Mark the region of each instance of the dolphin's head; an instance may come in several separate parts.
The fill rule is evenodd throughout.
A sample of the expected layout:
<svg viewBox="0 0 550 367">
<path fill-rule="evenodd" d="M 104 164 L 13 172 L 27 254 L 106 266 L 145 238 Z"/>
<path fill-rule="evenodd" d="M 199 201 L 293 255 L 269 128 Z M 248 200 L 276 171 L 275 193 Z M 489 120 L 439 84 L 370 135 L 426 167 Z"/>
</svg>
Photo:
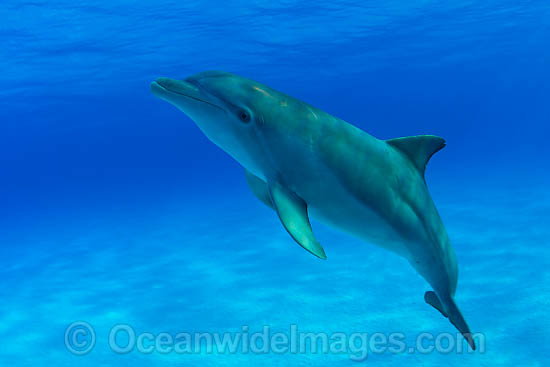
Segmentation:
<svg viewBox="0 0 550 367">
<path fill-rule="evenodd" d="M 206 135 L 213 142 L 232 156 L 248 169 L 262 177 L 262 160 L 265 156 L 260 137 L 262 125 L 265 129 L 281 107 L 281 98 L 282 94 L 251 80 L 229 73 L 217 71 L 206 71 L 189 77 L 183 80 L 177 80 L 166 78 L 160 78 L 151 84 L 151 89 L 154 95 L 169 102 L 189 116 Z"/>
<path fill-rule="evenodd" d="M 206 133 L 209 138 L 216 140 L 226 134 L 228 129 L 230 129 L 229 125 L 235 125 L 239 112 L 231 105 L 227 99 L 220 95 L 220 87 L 212 88 L 210 79 L 220 79 L 227 85 L 231 80 L 231 75 L 219 72 L 205 72 L 194 75 L 183 80 L 179 80 L 167 78 L 159 78 L 151 84 L 151 91 L 158 97 L 169 102 L 186 114 Z"/>
</svg>

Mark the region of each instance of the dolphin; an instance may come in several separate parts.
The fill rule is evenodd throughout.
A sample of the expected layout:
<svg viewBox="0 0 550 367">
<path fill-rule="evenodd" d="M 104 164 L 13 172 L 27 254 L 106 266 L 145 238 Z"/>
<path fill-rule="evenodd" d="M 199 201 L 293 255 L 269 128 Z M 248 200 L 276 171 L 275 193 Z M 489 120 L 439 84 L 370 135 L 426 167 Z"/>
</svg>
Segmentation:
<svg viewBox="0 0 550 367">
<path fill-rule="evenodd" d="M 432 134 L 381 140 L 350 124 L 301 101 L 259 83 L 231 73 L 216 71 L 206 71 L 181 80 L 160 78 L 151 84 L 152 94 L 172 104 L 191 118 L 207 137 L 244 167 L 246 180 L 253 194 L 261 201 L 276 212 L 283 226 L 297 243 L 318 258 L 326 259 L 325 251 L 314 235 L 309 220 L 310 216 L 322 222 L 389 250 L 405 258 L 434 289 L 425 293 L 424 299 L 450 321 L 462 334 L 472 349 L 476 348 L 471 332 L 454 299 L 457 284 L 458 270 L 456 257 L 447 233 L 426 185 L 424 174 L 427 163 L 432 155 L 445 146 L 445 140 Z"/>
</svg>

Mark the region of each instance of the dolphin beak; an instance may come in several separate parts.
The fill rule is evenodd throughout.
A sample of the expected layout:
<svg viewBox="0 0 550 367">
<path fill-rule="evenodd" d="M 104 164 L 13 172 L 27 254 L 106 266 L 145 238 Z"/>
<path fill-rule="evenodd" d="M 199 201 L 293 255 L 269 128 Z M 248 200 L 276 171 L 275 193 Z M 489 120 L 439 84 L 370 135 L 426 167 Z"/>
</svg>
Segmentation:
<svg viewBox="0 0 550 367">
<path fill-rule="evenodd" d="M 162 98 L 172 94 L 177 94 L 185 96 L 194 98 L 198 98 L 201 94 L 198 88 L 194 85 L 188 82 L 182 80 L 178 80 L 167 78 L 159 78 L 152 83 L 150 87 L 153 94 L 158 97 Z"/>
<path fill-rule="evenodd" d="M 150 88 L 152 93 L 156 96 L 173 104 L 182 110 L 187 113 L 188 108 L 198 104 L 202 105 L 206 104 L 223 110 L 210 95 L 201 88 L 198 83 L 194 83 L 184 80 L 179 80 L 168 78 L 158 78 L 157 80 L 151 83 Z"/>
<path fill-rule="evenodd" d="M 157 81 L 153 81 L 150 85 L 151 92 L 156 96 L 160 98 L 168 91 L 163 87 Z"/>
</svg>

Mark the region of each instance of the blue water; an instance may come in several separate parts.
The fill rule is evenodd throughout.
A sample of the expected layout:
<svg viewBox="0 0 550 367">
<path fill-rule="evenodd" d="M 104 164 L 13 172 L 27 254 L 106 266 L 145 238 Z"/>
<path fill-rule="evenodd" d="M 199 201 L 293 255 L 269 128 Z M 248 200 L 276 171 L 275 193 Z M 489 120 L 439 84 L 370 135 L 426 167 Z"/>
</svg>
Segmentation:
<svg viewBox="0 0 550 367">
<path fill-rule="evenodd" d="M 247 325 L 253 333 L 268 324 L 274 331 L 286 331 L 292 324 L 307 332 L 402 332 L 410 345 L 419 333 L 456 332 L 450 323 L 422 301 L 428 286 L 401 258 L 313 221 L 314 231 L 328 254 L 328 261 L 318 261 L 292 241 L 275 216 L 250 194 L 239 165 L 206 139 L 187 116 L 151 95 L 148 83 L 160 76 L 183 78 L 209 68 L 230 71 L 261 82 L 307 102 L 356 125 L 380 139 L 428 133 L 444 137 L 449 145 L 428 164 L 427 180 L 457 253 L 460 269 L 457 301 L 473 331 L 485 334 L 486 350 L 474 353 L 371 353 L 365 363 L 375 366 L 411 365 L 426 366 L 544 366 L 550 364 L 550 287 L 550 143 L 550 4 L 546 1 L 301 1 L 183 2 L 172 1 L 41 1 L 5 0 L 0 3 L 0 289 L 0 366 L 301 366 L 356 366 L 347 353 L 190 353 L 114 353 L 107 339 L 113 325 L 129 324 L 139 333 L 234 332 Z M 92 324 L 97 336 L 95 348 L 84 356 L 71 355 L 64 342 L 66 327 L 77 320 Z"/>
</svg>

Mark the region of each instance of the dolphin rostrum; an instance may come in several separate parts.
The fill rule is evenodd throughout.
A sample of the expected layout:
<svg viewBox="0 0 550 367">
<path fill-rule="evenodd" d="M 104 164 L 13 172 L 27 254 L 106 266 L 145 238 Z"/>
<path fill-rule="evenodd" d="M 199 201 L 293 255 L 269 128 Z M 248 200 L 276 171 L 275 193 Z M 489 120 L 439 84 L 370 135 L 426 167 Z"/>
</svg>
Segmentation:
<svg viewBox="0 0 550 367">
<path fill-rule="evenodd" d="M 153 94 L 171 103 L 190 117 L 210 140 L 226 152 L 244 167 L 247 182 L 256 197 L 276 212 L 282 224 L 294 240 L 305 249 L 321 259 L 326 259 L 325 250 L 316 239 L 310 225 L 309 216 L 403 256 L 430 285 L 434 291 L 425 292 L 425 301 L 438 310 L 459 330 L 474 350 L 475 345 L 471 332 L 454 300 L 458 271 L 456 258 L 445 228 L 429 193 L 424 177 L 425 168 L 430 157 L 445 146 L 445 140 L 436 136 L 426 135 L 380 140 L 352 125 L 305 103 L 254 81 L 226 72 L 206 71 L 181 80 L 160 78 L 151 84 Z"/>
</svg>

